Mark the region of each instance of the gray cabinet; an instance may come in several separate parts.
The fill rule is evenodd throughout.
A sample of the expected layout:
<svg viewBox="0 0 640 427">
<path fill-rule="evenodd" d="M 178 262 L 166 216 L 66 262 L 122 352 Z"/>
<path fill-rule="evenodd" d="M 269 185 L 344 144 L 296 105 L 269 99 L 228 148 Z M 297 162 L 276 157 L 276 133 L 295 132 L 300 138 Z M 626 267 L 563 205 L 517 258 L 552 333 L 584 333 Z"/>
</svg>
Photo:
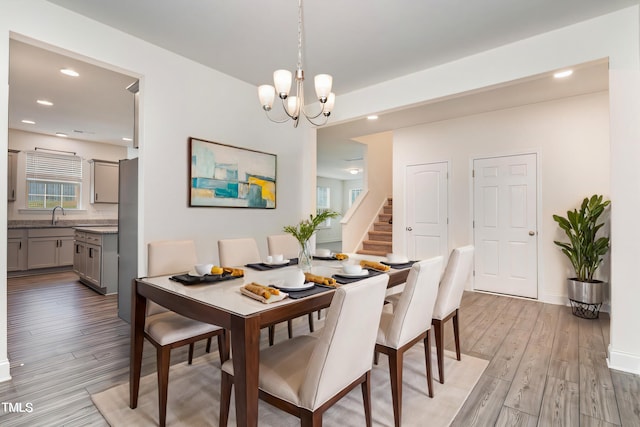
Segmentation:
<svg viewBox="0 0 640 427">
<path fill-rule="evenodd" d="M 27 233 L 28 239 L 27 269 L 36 269 L 65 266 L 69 266 L 73 265 L 74 257 L 74 245 L 73 247 L 74 232 L 72 228 L 47 228 L 43 229 L 28 229 Z"/>
<path fill-rule="evenodd" d="M 7 248 L 7 272 L 26 270 L 27 247 L 26 230 L 22 229 L 8 229 Z"/>
<path fill-rule="evenodd" d="M 99 160 L 90 160 L 91 199 L 91 203 L 118 203 L 118 163 Z"/>
<path fill-rule="evenodd" d="M 18 153 L 17 151 L 9 150 L 8 155 L 8 166 L 7 187 L 8 201 L 16 201 L 17 185 L 17 163 Z"/>
<path fill-rule="evenodd" d="M 73 259 L 74 271 L 78 274 L 80 281 L 95 290 L 103 294 L 108 294 L 117 293 L 117 232 L 114 228 L 110 233 L 95 232 L 84 230 L 76 230 L 75 235 Z"/>
</svg>

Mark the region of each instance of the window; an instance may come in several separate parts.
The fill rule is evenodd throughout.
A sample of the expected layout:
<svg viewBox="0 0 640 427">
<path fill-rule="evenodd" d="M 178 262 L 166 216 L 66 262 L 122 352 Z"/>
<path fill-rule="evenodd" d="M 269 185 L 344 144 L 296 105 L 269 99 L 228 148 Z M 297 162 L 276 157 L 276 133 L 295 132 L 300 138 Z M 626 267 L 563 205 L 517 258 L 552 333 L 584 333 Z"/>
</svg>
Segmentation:
<svg viewBox="0 0 640 427">
<path fill-rule="evenodd" d="M 350 189 L 349 192 L 349 207 L 351 206 L 357 197 L 361 194 L 363 190 L 360 188 L 356 188 L 358 189 Z"/>
<path fill-rule="evenodd" d="M 26 208 L 31 209 L 50 209 L 59 205 L 66 209 L 79 209 L 82 180 L 82 158 L 74 155 L 67 155 L 47 153 L 39 151 L 26 152 L 26 169 L 27 199 Z"/>
<path fill-rule="evenodd" d="M 316 213 L 317 214 L 330 209 L 330 187 L 317 187 Z M 318 227 L 324 228 L 323 227 L 327 228 L 331 227 L 331 218 L 329 218 Z"/>
</svg>

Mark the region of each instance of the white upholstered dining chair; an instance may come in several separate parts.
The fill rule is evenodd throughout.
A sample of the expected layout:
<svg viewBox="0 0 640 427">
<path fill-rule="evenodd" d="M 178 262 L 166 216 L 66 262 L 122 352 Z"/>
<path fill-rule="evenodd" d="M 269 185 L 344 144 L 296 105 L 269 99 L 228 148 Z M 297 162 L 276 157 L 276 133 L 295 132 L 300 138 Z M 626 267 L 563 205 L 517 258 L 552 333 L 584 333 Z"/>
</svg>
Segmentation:
<svg viewBox="0 0 640 427">
<path fill-rule="evenodd" d="M 450 256 L 443 276 L 440 283 L 432 320 L 436 344 L 438 362 L 439 378 L 440 382 L 444 384 L 444 324 L 450 319 L 452 319 L 457 360 L 461 360 L 458 313 L 465 285 L 471 273 L 473 266 L 474 247 L 470 245 L 454 249 Z"/>
<path fill-rule="evenodd" d="M 210 341 L 213 336 L 217 336 L 221 363 L 229 358 L 229 335 L 224 329 L 217 326 L 194 320 L 171 311 L 151 301 L 148 301 L 144 333 L 145 337 L 156 347 L 159 405 L 159 425 L 164 426 L 166 422 L 166 410 L 170 361 L 170 353 L 172 349 L 189 344 L 188 364 L 192 363 L 194 343 L 207 338 L 207 353 L 210 348 Z M 189 272 L 197 262 L 195 243 L 191 240 L 185 240 L 173 241 L 167 240 L 150 242 L 148 246 L 148 276 L 157 276 Z"/>
<path fill-rule="evenodd" d="M 377 364 L 377 356 L 379 352 L 386 354 L 388 358 L 394 415 L 395 426 L 399 427 L 401 423 L 402 407 L 403 357 L 404 353 L 420 341 L 424 342 L 428 391 L 429 396 L 433 398 L 433 390 L 431 368 L 430 331 L 432 320 L 432 314 L 438 290 L 438 284 L 442 268 L 443 260 L 441 256 L 414 263 L 406 280 L 405 287 L 395 306 L 388 304 L 382 312 L 375 349 L 375 359 Z M 387 307 L 394 308 L 388 311 Z"/>
<path fill-rule="evenodd" d="M 315 334 L 299 336 L 279 343 L 260 352 L 259 376 L 259 397 L 270 404 L 300 418 L 302 426 L 321 426 L 323 413 L 352 389 L 361 384 L 367 426 L 371 426 L 370 375 L 372 364 L 371 355 L 373 351 L 388 278 L 388 275 L 380 275 L 337 288 L 327 313 L 324 328 Z M 220 426 L 227 426 L 233 379 L 233 363 L 231 359 L 222 366 Z"/>
<path fill-rule="evenodd" d="M 218 240 L 218 249 L 220 265 L 227 267 L 241 267 L 253 263 L 259 263 L 262 261 L 256 240 L 253 238 L 238 238 L 234 239 L 224 239 Z"/>
</svg>

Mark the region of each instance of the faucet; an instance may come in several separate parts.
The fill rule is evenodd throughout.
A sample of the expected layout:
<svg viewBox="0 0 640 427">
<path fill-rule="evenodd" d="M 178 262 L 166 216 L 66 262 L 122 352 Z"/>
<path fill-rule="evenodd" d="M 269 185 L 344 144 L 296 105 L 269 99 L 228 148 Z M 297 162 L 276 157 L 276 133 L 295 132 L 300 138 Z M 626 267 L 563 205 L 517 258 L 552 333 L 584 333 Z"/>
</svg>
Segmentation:
<svg viewBox="0 0 640 427">
<path fill-rule="evenodd" d="M 52 211 L 52 225 L 56 225 L 55 213 L 58 208 L 59 208 L 62 210 L 62 214 L 65 215 L 65 212 L 63 207 L 59 205 L 57 206 L 55 206 Z"/>
</svg>

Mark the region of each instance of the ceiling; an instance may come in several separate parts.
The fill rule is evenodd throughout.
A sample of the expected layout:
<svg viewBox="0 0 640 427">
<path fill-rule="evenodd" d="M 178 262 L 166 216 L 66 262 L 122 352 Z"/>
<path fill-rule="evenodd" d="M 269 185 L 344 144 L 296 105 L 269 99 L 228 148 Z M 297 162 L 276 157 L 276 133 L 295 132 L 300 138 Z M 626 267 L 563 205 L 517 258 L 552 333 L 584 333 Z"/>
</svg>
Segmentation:
<svg viewBox="0 0 640 427">
<path fill-rule="evenodd" d="M 538 0 L 534 1 L 486 0 L 475 2 L 456 0 L 349 0 L 307 0 L 304 5 L 303 65 L 309 82 L 314 74 L 329 73 L 333 75 L 337 110 L 340 106 L 340 95 L 374 84 L 404 75 L 633 5 L 640 4 L 640 0 Z M 254 85 L 269 83 L 274 70 L 280 68 L 295 69 L 297 56 L 297 3 L 293 0 L 236 0 L 232 1 L 168 0 L 47 0 L 56 4 L 150 42 Z M 319 149 L 333 141 L 341 149 L 349 149 L 348 138 L 455 116 L 530 102 L 523 90 L 533 90 L 534 95 L 549 93 L 528 80 L 490 89 L 500 91 L 500 96 L 490 90 L 444 100 L 399 113 L 385 113 L 376 123 L 360 121 L 322 128 L 319 134 Z M 33 96 L 39 96 L 38 88 L 60 88 L 70 79 L 51 82 L 52 75 L 27 75 L 14 70 L 14 47 L 12 42 L 10 79 L 19 74 L 30 81 L 10 83 L 10 127 L 22 128 L 15 122 L 33 111 Z M 90 135 L 107 134 L 108 123 L 102 129 L 100 117 L 108 118 L 110 114 L 105 113 L 73 123 L 65 123 L 61 113 L 48 129 L 65 126 L 69 131 L 80 130 L 78 138 L 90 140 Z M 88 87 L 92 92 L 106 86 L 111 75 L 120 89 L 132 79 L 110 71 Z M 70 115 L 80 119 L 79 113 L 95 108 L 97 99 L 104 105 L 111 99 L 97 93 L 90 100 L 71 102 L 82 110 Z M 132 125 L 129 121 L 124 127 L 113 131 L 106 142 L 115 143 L 126 127 L 131 134 Z M 38 53 L 32 50 L 27 56 L 29 60 L 37 60 Z M 588 83 L 593 91 L 593 85 L 606 86 L 606 78 L 596 83 Z M 75 89 L 70 88 L 58 94 L 71 96 Z M 572 77 L 576 83 L 584 80 L 577 73 Z M 548 88 L 558 89 L 544 78 Z M 528 83 L 517 91 L 516 83 Z M 57 64 L 50 69 L 56 72 L 61 65 Z M 44 69 L 43 64 L 29 69 Z M 329 173 L 345 173 L 338 170 Z"/>
</svg>

